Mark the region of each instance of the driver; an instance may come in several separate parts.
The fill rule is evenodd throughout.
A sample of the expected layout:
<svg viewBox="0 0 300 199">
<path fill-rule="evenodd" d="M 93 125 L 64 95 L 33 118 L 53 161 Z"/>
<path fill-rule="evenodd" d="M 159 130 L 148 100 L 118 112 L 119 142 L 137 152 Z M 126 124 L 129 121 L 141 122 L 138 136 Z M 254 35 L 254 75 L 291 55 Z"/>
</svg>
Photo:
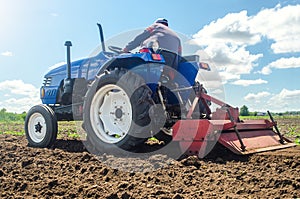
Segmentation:
<svg viewBox="0 0 300 199">
<path fill-rule="evenodd" d="M 164 18 L 158 18 L 152 25 L 147 28 L 140 34 L 136 36 L 133 40 L 128 43 L 122 51 L 123 52 L 128 52 L 134 49 L 139 46 L 143 48 L 143 47 L 147 47 L 150 43 L 154 42 L 158 42 L 159 47 L 166 50 L 176 54 L 177 55 L 181 55 L 182 51 L 181 42 L 177 34 L 172 30 L 168 27 L 168 20 Z M 170 56 L 167 55 L 163 56 L 165 57 L 165 58 Z M 167 58 L 166 61 L 167 63 Z"/>
</svg>

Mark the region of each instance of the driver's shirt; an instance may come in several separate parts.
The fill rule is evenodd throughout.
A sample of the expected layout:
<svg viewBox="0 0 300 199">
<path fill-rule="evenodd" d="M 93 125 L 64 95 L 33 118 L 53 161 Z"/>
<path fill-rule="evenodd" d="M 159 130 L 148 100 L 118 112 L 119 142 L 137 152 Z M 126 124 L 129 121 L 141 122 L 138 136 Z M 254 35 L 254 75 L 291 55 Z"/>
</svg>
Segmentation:
<svg viewBox="0 0 300 199">
<path fill-rule="evenodd" d="M 181 42 L 177 34 L 167 26 L 164 25 L 160 23 L 154 23 L 154 24 L 145 29 L 142 33 L 136 36 L 132 41 L 128 43 L 124 49 L 124 51 L 130 51 L 134 49 L 139 46 L 143 48 L 143 47 L 147 47 L 149 43 L 154 42 L 158 42 L 159 47 L 173 52 L 177 54 L 181 55 L 182 51 Z"/>
</svg>

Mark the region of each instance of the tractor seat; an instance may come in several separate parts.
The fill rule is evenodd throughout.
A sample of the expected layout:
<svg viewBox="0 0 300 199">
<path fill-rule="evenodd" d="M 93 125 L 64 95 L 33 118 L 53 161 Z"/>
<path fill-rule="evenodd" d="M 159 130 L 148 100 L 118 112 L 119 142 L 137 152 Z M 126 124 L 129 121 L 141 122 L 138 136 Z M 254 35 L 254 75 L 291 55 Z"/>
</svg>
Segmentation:
<svg viewBox="0 0 300 199">
<path fill-rule="evenodd" d="M 177 53 L 164 49 L 162 49 L 157 52 L 157 53 L 161 54 L 164 57 L 166 65 L 175 69 L 176 70 L 177 70 L 179 62 L 179 57 L 180 57 Z"/>
</svg>

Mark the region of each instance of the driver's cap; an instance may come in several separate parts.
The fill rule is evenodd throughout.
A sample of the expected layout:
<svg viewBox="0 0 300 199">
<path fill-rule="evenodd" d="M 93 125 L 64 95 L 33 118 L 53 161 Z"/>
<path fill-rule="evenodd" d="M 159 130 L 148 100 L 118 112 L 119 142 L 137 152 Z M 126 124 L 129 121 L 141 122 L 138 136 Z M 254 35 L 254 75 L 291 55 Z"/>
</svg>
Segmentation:
<svg viewBox="0 0 300 199">
<path fill-rule="evenodd" d="M 160 23 L 164 24 L 168 26 L 168 20 L 164 18 L 160 18 L 156 19 L 155 23 Z"/>
</svg>

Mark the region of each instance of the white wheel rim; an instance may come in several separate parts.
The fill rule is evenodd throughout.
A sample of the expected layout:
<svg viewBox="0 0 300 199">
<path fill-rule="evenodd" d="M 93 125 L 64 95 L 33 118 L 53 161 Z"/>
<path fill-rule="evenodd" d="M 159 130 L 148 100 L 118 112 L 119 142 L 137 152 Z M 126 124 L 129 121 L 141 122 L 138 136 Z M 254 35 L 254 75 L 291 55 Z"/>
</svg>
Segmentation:
<svg viewBox="0 0 300 199">
<path fill-rule="evenodd" d="M 111 83 L 100 88 L 96 93 L 93 98 L 90 109 L 90 114 L 91 124 L 94 131 L 98 138 L 104 142 L 112 144 L 120 141 L 128 134 L 132 121 L 132 109 L 131 105 L 130 100 L 126 92 L 120 87 Z"/>
<path fill-rule="evenodd" d="M 33 113 L 29 119 L 28 124 L 28 132 L 29 136 L 33 142 L 34 141 L 35 143 L 39 143 L 43 141 L 46 135 L 47 128 L 45 118 L 41 115 L 43 114 L 38 113 Z"/>
</svg>

